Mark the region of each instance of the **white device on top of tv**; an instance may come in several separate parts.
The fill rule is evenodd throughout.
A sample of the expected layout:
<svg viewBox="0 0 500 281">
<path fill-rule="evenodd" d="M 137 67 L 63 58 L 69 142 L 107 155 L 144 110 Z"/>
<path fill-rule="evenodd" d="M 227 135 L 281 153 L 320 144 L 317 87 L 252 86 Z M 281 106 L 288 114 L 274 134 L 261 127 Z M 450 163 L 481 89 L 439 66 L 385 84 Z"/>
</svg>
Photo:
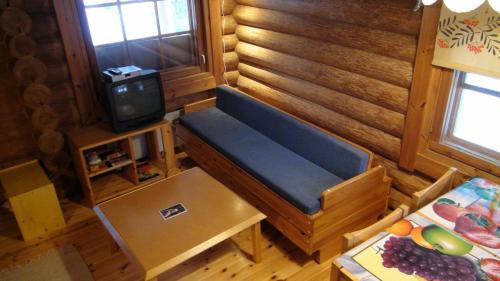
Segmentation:
<svg viewBox="0 0 500 281">
<path fill-rule="evenodd" d="M 106 81 L 111 82 L 115 82 L 135 77 L 140 76 L 142 72 L 142 69 L 136 66 L 132 65 L 128 66 L 127 66 L 115 68 L 110 68 L 104 71 L 103 72 L 103 76 Z"/>
</svg>

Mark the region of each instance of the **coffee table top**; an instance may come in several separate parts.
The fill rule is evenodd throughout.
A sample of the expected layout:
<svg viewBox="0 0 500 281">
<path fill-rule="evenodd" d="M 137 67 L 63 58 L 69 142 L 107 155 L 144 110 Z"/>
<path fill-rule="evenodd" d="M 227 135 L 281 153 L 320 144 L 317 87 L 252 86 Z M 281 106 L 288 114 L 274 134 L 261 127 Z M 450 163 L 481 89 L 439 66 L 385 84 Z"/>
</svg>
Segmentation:
<svg viewBox="0 0 500 281">
<path fill-rule="evenodd" d="M 182 173 L 97 205 L 94 209 L 105 226 L 124 252 L 144 270 L 146 280 L 154 277 L 193 256 L 253 225 L 264 219 L 265 215 L 243 200 L 226 187 L 198 168 L 194 168 Z M 188 211 L 165 220 L 160 213 L 160 210 L 174 206 L 178 203 L 182 204 Z"/>
</svg>

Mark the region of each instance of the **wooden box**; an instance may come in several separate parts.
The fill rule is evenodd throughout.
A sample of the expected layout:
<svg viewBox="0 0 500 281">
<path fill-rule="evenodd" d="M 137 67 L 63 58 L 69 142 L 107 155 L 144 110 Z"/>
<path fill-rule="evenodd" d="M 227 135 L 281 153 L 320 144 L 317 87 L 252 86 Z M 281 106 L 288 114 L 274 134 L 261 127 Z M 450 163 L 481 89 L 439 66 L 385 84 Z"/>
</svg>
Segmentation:
<svg viewBox="0 0 500 281">
<path fill-rule="evenodd" d="M 36 160 L 35 160 L 15 166 L 0 171 L 0 181 L 6 198 L 9 202 L 16 219 L 24 240 L 26 241 L 43 236 L 53 231 L 63 228 L 66 225 L 64 219 L 54 187 Z"/>
</svg>

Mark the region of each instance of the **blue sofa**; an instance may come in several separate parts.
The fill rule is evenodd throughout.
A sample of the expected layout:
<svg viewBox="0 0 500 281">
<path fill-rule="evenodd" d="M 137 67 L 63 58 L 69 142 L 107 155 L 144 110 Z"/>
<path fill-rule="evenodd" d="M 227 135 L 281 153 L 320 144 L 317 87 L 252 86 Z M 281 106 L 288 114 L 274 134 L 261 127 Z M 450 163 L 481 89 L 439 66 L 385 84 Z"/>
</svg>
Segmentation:
<svg viewBox="0 0 500 281">
<path fill-rule="evenodd" d="M 253 203 L 268 215 L 269 220 L 276 225 L 286 235 L 290 227 L 296 227 L 295 232 L 310 234 L 315 230 L 311 227 L 317 218 L 323 215 L 332 196 L 328 195 L 338 186 L 351 182 L 359 182 L 370 167 L 372 153 L 267 104 L 227 86 L 219 86 L 216 90 L 215 106 L 189 113 L 180 118 L 179 135 L 184 141 L 188 154 L 206 170 L 238 193 L 248 194 L 244 198 L 251 197 L 249 201 L 262 201 Z M 206 162 L 208 153 L 203 150 L 210 150 L 219 158 L 212 161 L 225 161 L 230 164 L 226 170 L 236 167 L 244 175 L 255 182 L 243 186 L 234 183 L 235 174 L 222 175 L 224 168 Z M 382 189 L 381 194 L 388 196 L 388 187 L 383 168 L 378 167 L 372 189 Z M 387 208 L 387 198 L 378 201 L 376 216 Z M 301 224 L 293 221 L 295 216 L 306 217 L 304 229 Z M 313 244 L 301 243 L 305 251 L 309 253 L 314 250 Z M 367 195 L 342 189 L 344 193 L 350 193 L 363 197 Z M 275 216 L 282 216 L 280 220 L 270 218 Z M 292 220 L 285 225 L 282 220 Z M 352 214 L 346 213 L 342 220 Z M 373 220 L 373 213 L 368 216 Z M 272 203 L 277 200 L 280 204 Z"/>
</svg>

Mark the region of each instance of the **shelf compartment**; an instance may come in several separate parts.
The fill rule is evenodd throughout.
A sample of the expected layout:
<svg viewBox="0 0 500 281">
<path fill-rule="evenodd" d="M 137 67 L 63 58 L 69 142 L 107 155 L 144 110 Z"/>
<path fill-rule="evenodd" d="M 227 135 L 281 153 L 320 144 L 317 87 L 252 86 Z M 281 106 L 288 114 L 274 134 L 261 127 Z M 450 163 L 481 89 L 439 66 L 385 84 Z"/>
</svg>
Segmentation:
<svg viewBox="0 0 500 281">
<path fill-rule="evenodd" d="M 151 161 L 150 162 L 151 166 L 152 164 L 152 171 L 159 174 L 156 176 L 143 181 L 139 181 L 140 186 L 141 185 L 145 185 L 165 178 L 166 177 L 163 169 L 161 163 L 159 166 L 159 162 Z"/>
<path fill-rule="evenodd" d="M 106 174 L 103 174 L 99 176 L 95 177 L 90 180 L 92 185 L 96 203 L 102 202 L 129 192 L 137 188 L 137 186 L 131 181 L 119 173 L 110 173 Z"/>
<path fill-rule="evenodd" d="M 103 169 L 95 172 L 91 172 L 87 175 L 91 178 L 95 177 L 96 176 L 116 170 L 127 166 L 133 164 L 133 162 L 132 160 L 128 160 L 113 166 L 106 169 Z"/>
</svg>

